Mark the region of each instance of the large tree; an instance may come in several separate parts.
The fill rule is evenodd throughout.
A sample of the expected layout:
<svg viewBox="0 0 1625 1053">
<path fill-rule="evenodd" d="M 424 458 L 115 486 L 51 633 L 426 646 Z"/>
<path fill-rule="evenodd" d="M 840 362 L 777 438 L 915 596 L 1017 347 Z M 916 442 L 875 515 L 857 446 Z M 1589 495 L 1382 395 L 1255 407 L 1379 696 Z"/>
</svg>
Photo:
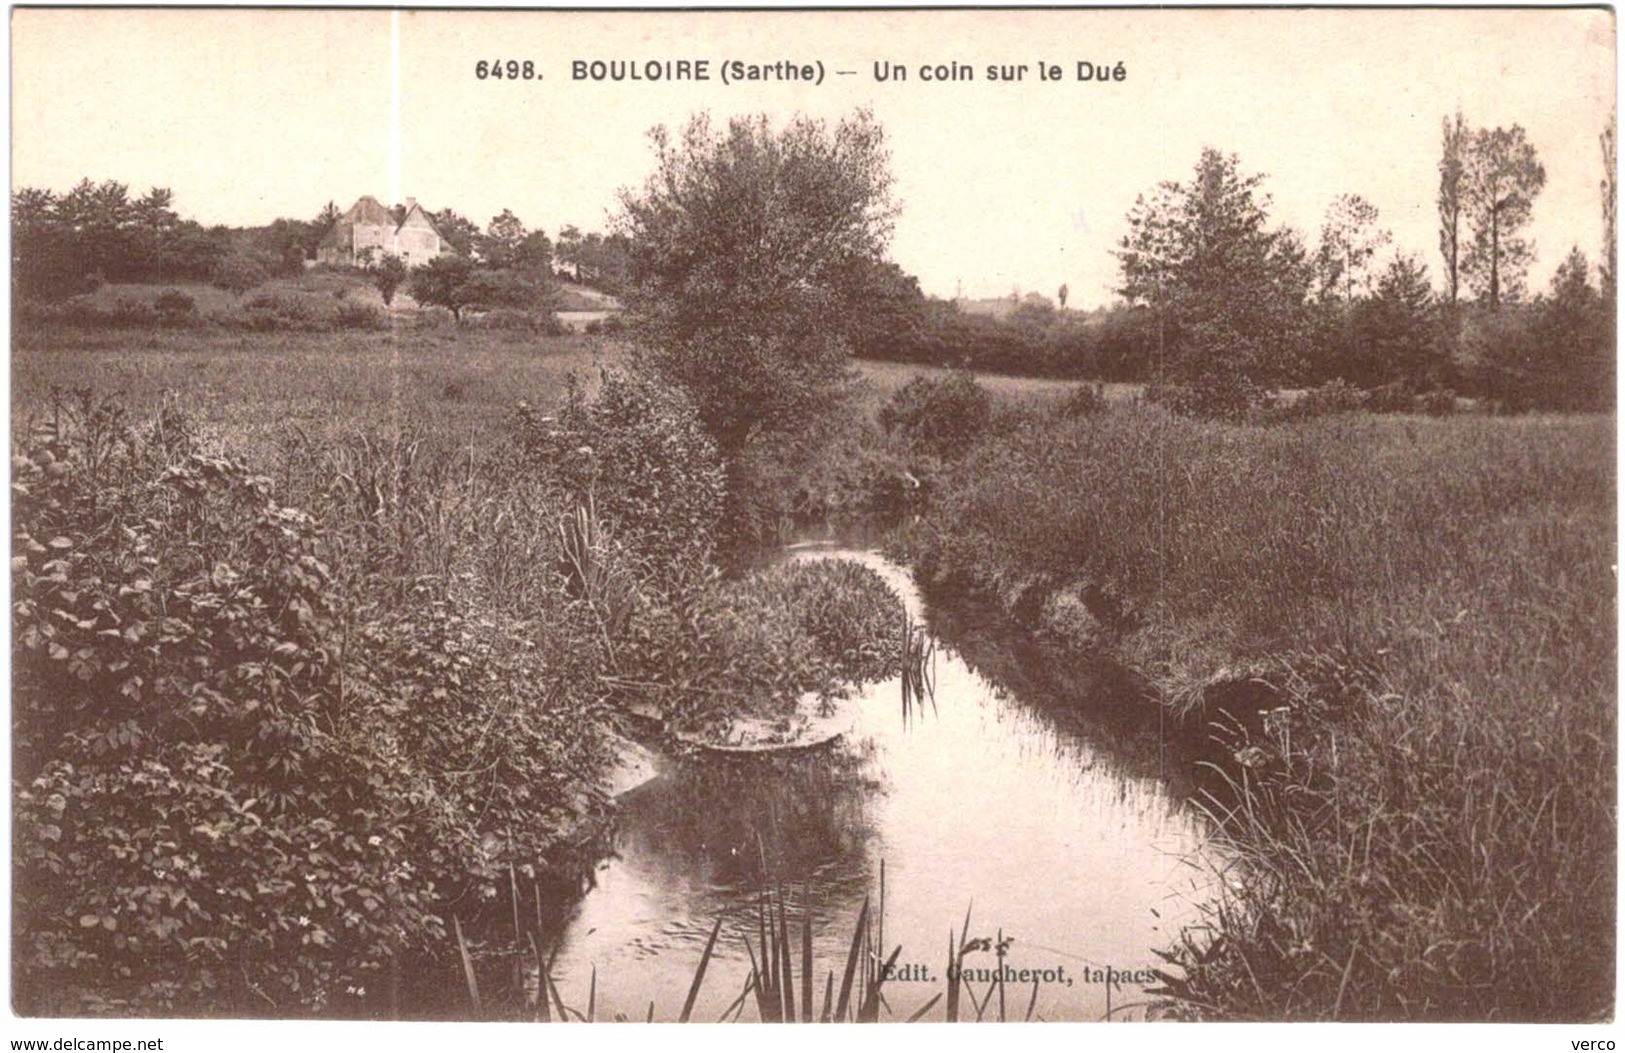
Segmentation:
<svg viewBox="0 0 1625 1053">
<path fill-rule="evenodd" d="M 1464 161 L 1470 134 L 1459 108 L 1452 118 L 1447 116 L 1442 123 L 1442 153 L 1439 165 L 1440 179 L 1437 207 L 1440 225 L 1439 244 L 1445 270 L 1445 279 L 1449 303 L 1453 305 L 1458 301 L 1461 251 L 1460 237 L 1463 212 L 1463 191 Z"/>
<path fill-rule="evenodd" d="M 1342 194 L 1328 206 L 1320 235 L 1320 243 L 1316 259 L 1316 279 L 1321 298 L 1350 304 L 1371 294 L 1375 274 L 1375 260 L 1379 251 L 1391 241 L 1391 233 L 1378 225 L 1379 213 L 1375 206 L 1358 194 Z"/>
<path fill-rule="evenodd" d="M 422 305 L 443 307 L 451 311 L 457 321 L 461 322 L 461 311 L 475 302 L 476 294 L 472 280 L 475 273 L 474 263 L 466 257 L 454 254 L 444 254 L 430 259 L 411 271 L 409 282 L 410 294 Z"/>
<path fill-rule="evenodd" d="M 1344 378 L 1366 387 L 1399 381 L 1418 389 L 1432 389 L 1448 383 L 1448 367 L 1438 339 L 1436 307 L 1426 267 L 1419 258 L 1398 252 L 1378 277 L 1371 297 L 1358 306 L 1355 330 L 1358 372 Z"/>
<path fill-rule="evenodd" d="M 1518 234 L 1530 219 L 1533 201 L 1545 184 L 1546 174 L 1522 126 L 1514 125 L 1510 128 L 1481 129 L 1472 133 L 1464 160 L 1462 186 L 1472 238 L 1461 264 L 1476 293 L 1487 302 L 1491 312 L 1499 310 L 1502 300 L 1520 297 L 1525 273 L 1533 255 L 1533 244 Z"/>
<path fill-rule="evenodd" d="M 778 128 L 765 116 L 734 118 L 721 129 L 701 114 L 675 136 L 663 127 L 650 132 L 656 155 L 655 171 L 642 188 L 622 191 L 618 227 L 630 238 L 634 302 L 644 320 L 639 360 L 648 369 L 685 389 L 694 399 L 705 424 L 731 462 L 759 432 L 797 432 L 826 415 L 848 379 L 849 349 L 843 335 L 848 319 L 853 272 L 882 258 L 895 213 L 883 130 L 865 110 L 833 124 L 801 116 Z"/>
<path fill-rule="evenodd" d="M 431 214 L 435 225 L 443 240 L 455 255 L 467 258 L 472 256 L 476 240 L 482 236 L 478 225 L 453 209 L 447 208 Z"/>
<path fill-rule="evenodd" d="M 1274 384 L 1298 368 L 1296 357 L 1303 342 L 1304 310 L 1311 270 L 1301 238 L 1291 229 L 1270 227 L 1268 194 L 1262 191 L 1263 174 L 1242 174 L 1237 156 L 1206 148 L 1188 182 L 1163 182 L 1147 196 L 1141 195 L 1128 217 L 1130 230 L 1117 251 L 1123 279 L 1119 292 L 1130 305 L 1147 307 L 1154 313 L 1163 331 L 1161 371 L 1164 378 L 1184 384 L 1257 387 Z"/>
<path fill-rule="evenodd" d="M 1543 357 L 1537 364 L 1535 388 L 1539 404 L 1554 408 L 1587 410 L 1608 408 L 1612 401 L 1612 373 L 1613 351 L 1612 306 L 1590 282 L 1588 262 L 1579 247 L 1574 247 L 1555 273 L 1549 293 L 1536 304 L 1536 347 Z"/>
<path fill-rule="evenodd" d="M 551 241 L 543 231 L 529 231 L 523 222 L 508 209 L 504 210 L 491 220 L 485 232 L 475 239 L 474 245 L 482 263 L 491 269 L 524 271 L 540 277 L 550 278 L 552 274 L 553 247 Z"/>
</svg>

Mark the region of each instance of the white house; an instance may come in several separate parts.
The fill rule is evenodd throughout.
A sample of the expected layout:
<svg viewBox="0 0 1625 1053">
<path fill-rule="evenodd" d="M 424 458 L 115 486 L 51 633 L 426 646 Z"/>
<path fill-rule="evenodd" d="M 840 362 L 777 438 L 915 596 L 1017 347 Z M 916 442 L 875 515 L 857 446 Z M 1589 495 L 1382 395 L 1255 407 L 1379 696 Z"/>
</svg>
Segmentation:
<svg viewBox="0 0 1625 1053">
<path fill-rule="evenodd" d="M 390 253 L 400 256 L 409 267 L 421 264 L 445 251 L 447 247 L 429 214 L 413 198 L 407 197 L 404 216 L 398 224 L 393 215 L 372 196 L 367 195 L 360 198 L 334 225 L 323 238 L 317 247 L 317 263 L 357 266 L 366 263 L 369 249 L 374 259 Z"/>
</svg>

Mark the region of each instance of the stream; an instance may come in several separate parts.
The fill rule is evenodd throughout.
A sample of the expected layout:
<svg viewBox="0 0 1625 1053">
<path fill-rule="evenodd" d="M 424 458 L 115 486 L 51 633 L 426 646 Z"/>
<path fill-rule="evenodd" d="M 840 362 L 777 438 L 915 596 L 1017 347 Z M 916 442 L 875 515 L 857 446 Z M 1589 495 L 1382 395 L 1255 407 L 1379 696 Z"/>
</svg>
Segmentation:
<svg viewBox="0 0 1625 1053">
<path fill-rule="evenodd" d="M 937 638 L 934 699 L 904 712 L 898 681 L 872 685 L 857 695 L 852 731 L 817 751 L 733 758 L 708 754 L 667 761 L 660 776 L 620 798 L 611 856 L 597 864 L 596 882 L 565 923 L 553 973 L 568 1003 L 586 1003 L 589 974 L 596 968 L 597 1019 L 643 1019 L 652 1001 L 657 1021 L 676 1019 L 715 919 L 723 925 L 692 1019 L 714 1022 L 740 994 L 750 968 L 743 937 L 756 944 L 756 902 L 764 880 L 785 891 L 799 974 L 801 917 L 812 910 L 816 991 L 833 969 L 837 988 L 864 897 L 878 897 L 884 866 L 886 950 L 901 944 L 897 979 L 886 982 L 884 1019 L 906 1019 L 943 989 L 950 930 L 958 934 L 970 909 L 969 937 L 1009 940 L 1006 967 L 1043 971 L 1034 1001 L 1032 981 L 1006 984 L 1007 1016 L 1058 1020 L 1138 1017 L 1151 999 L 1136 978 L 1106 984 L 1103 972 L 1137 974 L 1161 964 L 1151 949 L 1168 947 L 1194 921 L 1216 878 L 1204 852 L 1205 823 L 1168 784 L 1155 742 L 1124 743 L 1125 733 L 1088 715 L 1101 699 L 1026 697 L 977 669 L 1020 668 L 1018 633 L 986 627 L 974 610 L 934 610 L 923 601 L 908 571 L 873 552 L 828 547 L 797 549 L 787 559 L 853 559 L 879 572 L 935 634 L 952 624 L 961 645 Z M 968 956 L 968 969 L 996 969 L 993 952 Z M 988 984 L 972 983 L 971 997 L 979 1001 Z M 940 1001 L 923 1019 L 944 1019 Z M 997 1019 L 996 993 L 984 1012 Z M 963 1001 L 960 1019 L 976 1017 Z"/>
</svg>

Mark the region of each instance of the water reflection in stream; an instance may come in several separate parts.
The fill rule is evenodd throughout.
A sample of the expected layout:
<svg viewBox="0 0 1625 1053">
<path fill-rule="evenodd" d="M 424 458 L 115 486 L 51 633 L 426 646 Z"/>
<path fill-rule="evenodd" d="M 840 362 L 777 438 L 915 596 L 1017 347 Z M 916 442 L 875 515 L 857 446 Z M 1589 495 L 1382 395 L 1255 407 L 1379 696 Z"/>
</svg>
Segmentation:
<svg viewBox="0 0 1625 1053">
<path fill-rule="evenodd" d="M 614 857 L 600 864 L 596 882 L 565 928 L 554 976 L 564 981 L 569 1001 L 595 965 L 600 1020 L 619 1012 L 641 1020 L 652 1000 L 658 1020 L 676 1017 L 712 923 L 722 915 L 724 931 L 693 1018 L 713 1021 L 737 996 L 749 970 L 742 935 L 755 933 L 755 899 L 763 875 L 784 887 L 794 915 L 812 905 L 817 988 L 829 969 L 840 972 L 862 900 L 876 892 L 882 859 L 886 870 L 886 944 L 904 947 L 898 962 L 917 965 L 933 980 L 887 984 L 892 1017 L 904 1018 L 942 989 L 949 933 L 973 905 L 971 936 L 1013 936 L 1007 961 L 1013 969 L 1064 969 L 1069 981 L 1041 985 L 1036 1012 L 1048 1020 L 1097 1020 L 1108 1010 L 1105 986 L 1089 980 L 1089 969 L 1144 970 L 1159 963 L 1150 948 L 1166 946 L 1194 915 L 1211 877 L 1199 860 L 1204 826 L 1146 767 L 1088 720 L 1019 698 L 990 683 L 955 652 L 938 645 L 935 705 L 903 721 L 896 681 L 871 687 L 859 700 L 856 729 L 833 747 L 805 754 L 733 759 L 702 757 L 674 763 L 661 777 L 623 798 Z M 854 558 L 882 573 L 918 617 L 926 613 L 908 572 L 872 553 L 833 550 L 796 553 L 795 558 Z M 1113 991 L 1112 1006 L 1145 1001 L 1138 984 Z M 1025 1011 L 1031 987 L 1012 995 L 1017 1016 Z M 996 959 L 984 953 L 966 964 L 993 968 Z M 1077 700 L 1076 713 L 1099 700 Z"/>
</svg>

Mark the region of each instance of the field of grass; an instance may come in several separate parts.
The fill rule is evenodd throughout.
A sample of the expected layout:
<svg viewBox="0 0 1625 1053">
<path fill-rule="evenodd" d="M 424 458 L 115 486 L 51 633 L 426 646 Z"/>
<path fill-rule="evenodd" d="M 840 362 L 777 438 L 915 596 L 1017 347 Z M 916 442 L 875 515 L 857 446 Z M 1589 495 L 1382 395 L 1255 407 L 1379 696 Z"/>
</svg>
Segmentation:
<svg viewBox="0 0 1625 1053">
<path fill-rule="evenodd" d="M 506 428 L 506 418 L 521 398 L 545 407 L 561 398 L 573 373 L 590 392 L 598 381 L 598 364 L 613 365 L 624 357 L 618 345 L 590 336 L 547 337 L 455 327 L 419 328 L 404 322 L 393 331 L 320 333 L 233 333 L 205 330 L 94 330 L 59 328 L 16 335 L 12 345 L 12 397 L 14 421 L 21 424 L 47 406 L 51 389 L 91 385 L 102 394 L 121 393 L 131 411 L 145 415 L 173 395 L 211 436 L 259 464 L 276 438 L 296 424 L 312 440 L 344 434 L 364 425 L 409 424 L 463 442 L 482 442 Z"/>
<path fill-rule="evenodd" d="M 1115 646 L 1201 734 L 1221 711 L 1245 727 L 1220 764 L 1229 790 L 1214 800 L 1242 878 L 1218 922 L 1222 940 L 1199 939 L 1179 952 L 1186 1005 L 1212 1016 L 1266 1019 L 1592 1019 L 1612 1013 L 1615 843 L 1615 474 L 1612 419 L 1596 416 L 1499 418 L 1342 415 L 1268 428 L 1192 423 L 1151 407 L 1124 406 L 1081 420 L 1044 414 L 976 450 L 946 478 L 918 545 L 919 566 L 928 576 L 992 593 L 1029 610 L 1064 611 L 1056 596 L 1078 596 L 1115 630 Z"/>
<path fill-rule="evenodd" d="M 319 269 L 294 277 L 274 277 L 239 295 L 205 282 L 141 283 L 120 283 L 106 284 L 79 298 L 103 309 L 111 309 L 121 300 L 151 305 L 163 291 L 174 289 L 190 296 L 201 314 L 226 312 L 247 300 L 263 294 L 285 297 L 334 300 L 344 299 L 383 310 L 383 298 L 373 284 L 357 273 Z M 402 289 L 395 297 L 394 306 L 400 310 L 416 310 L 417 304 Z"/>
<path fill-rule="evenodd" d="M 408 423 L 464 441 L 482 442 L 505 427 L 506 416 L 521 398 L 545 407 L 561 398 L 573 373 L 589 393 L 597 383 L 599 367 L 623 363 L 627 348 L 612 338 L 578 335 L 555 337 L 453 326 L 419 327 L 415 312 L 406 312 L 392 330 L 325 333 L 141 329 L 86 329 L 59 327 L 17 334 L 12 345 L 13 416 L 20 422 L 47 405 L 51 389 L 90 385 L 102 393 L 120 392 L 134 412 L 155 410 L 168 394 L 178 398 L 210 433 L 251 458 L 293 423 L 313 439 L 343 433 L 365 424 Z M 872 387 L 861 408 L 869 411 L 915 376 L 941 377 L 949 371 L 929 366 L 860 360 L 857 371 Z M 979 375 L 977 382 L 999 401 L 1054 400 L 1077 388 L 1078 381 Z M 352 298 L 373 302 L 378 294 L 347 275 L 316 275 L 283 284 L 312 296 L 321 292 L 313 279 L 344 282 Z M 225 310 L 236 300 L 231 294 L 203 285 L 179 287 L 197 299 L 200 311 Z M 150 301 L 166 286 L 108 286 L 93 295 L 110 307 L 120 295 Z M 1137 396 L 1140 385 L 1106 384 L 1107 400 L 1127 403 Z"/>
</svg>

